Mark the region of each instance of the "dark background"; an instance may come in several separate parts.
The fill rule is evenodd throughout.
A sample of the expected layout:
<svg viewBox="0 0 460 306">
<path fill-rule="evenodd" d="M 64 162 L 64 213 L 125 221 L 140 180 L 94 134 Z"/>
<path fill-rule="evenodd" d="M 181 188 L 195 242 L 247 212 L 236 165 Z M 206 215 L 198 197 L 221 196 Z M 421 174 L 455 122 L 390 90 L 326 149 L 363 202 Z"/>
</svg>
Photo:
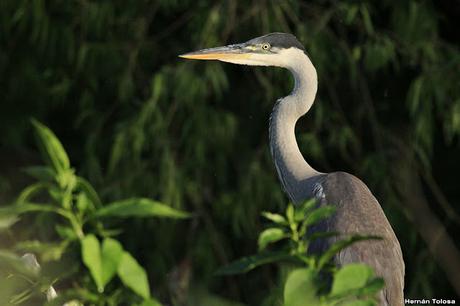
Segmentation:
<svg viewBox="0 0 460 306">
<path fill-rule="evenodd" d="M 323 172 L 347 171 L 361 178 L 378 198 L 400 241 L 406 265 L 406 298 L 455 298 L 460 291 L 460 260 L 458 232 L 460 228 L 459 147 L 460 121 L 460 6 L 458 1 L 223 1 L 88 1 L 2 0 L 0 4 L 0 202 L 7 205 L 28 181 L 20 168 L 41 162 L 32 136 L 31 117 L 36 118 L 51 128 L 63 143 L 78 174 L 89 179 L 105 201 L 143 195 L 195 213 L 199 216 L 191 221 L 172 222 L 164 220 L 138 219 L 117 224 L 123 231 L 119 238 L 147 270 L 154 293 L 163 301 L 179 294 L 173 285 L 180 282 L 188 293 L 215 296 L 252 305 L 270 305 L 270 297 L 279 285 L 279 270 L 271 265 L 238 277 L 216 277 L 214 273 L 217 268 L 237 258 L 256 252 L 256 239 L 264 224 L 260 211 L 282 211 L 288 201 L 278 182 L 268 149 L 268 116 L 276 99 L 289 93 L 293 82 L 288 72 L 275 68 L 244 67 L 212 62 L 190 62 L 177 58 L 178 54 L 201 48 L 240 42 L 274 31 L 294 33 L 305 46 L 318 71 L 319 89 L 314 107 L 297 125 L 297 138 L 303 154 L 315 168 Z M 50 240 L 46 233 L 23 231 L 20 223 L 16 230 L 29 238 Z"/>
</svg>

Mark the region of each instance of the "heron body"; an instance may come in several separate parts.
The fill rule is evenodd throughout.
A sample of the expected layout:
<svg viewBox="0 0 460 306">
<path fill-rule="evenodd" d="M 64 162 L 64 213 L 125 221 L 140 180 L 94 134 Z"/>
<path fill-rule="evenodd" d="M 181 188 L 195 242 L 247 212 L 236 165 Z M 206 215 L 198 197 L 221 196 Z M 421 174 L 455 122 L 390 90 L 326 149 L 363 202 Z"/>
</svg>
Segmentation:
<svg viewBox="0 0 460 306">
<path fill-rule="evenodd" d="M 320 205 L 328 204 L 336 206 L 336 214 L 319 225 L 318 230 L 338 232 L 342 235 L 353 234 L 365 234 L 378 235 L 384 239 L 377 241 L 364 241 L 353 244 L 336 255 L 335 261 L 338 266 L 355 262 L 363 262 L 373 267 L 374 271 L 385 280 L 385 287 L 379 295 L 380 305 L 396 306 L 403 305 L 404 265 L 400 245 L 379 203 L 364 183 L 353 175 L 344 172 L 324 173 L 318 172 L 305 161 L 299 149 L 295 136 L 295 126 L 298 119 L 307 113 L 315 100 L 318 82 L 316 70 L 300 42 L 291 34 L 273 33 L 256 38 L 244 43 L 202 50 L 181 55 L 181 57 L 193 59 L 216 60 L 243 65 L 283 67 L 289 69 L 294 76 L 295 84 L 291 94 L 277 101 L 270 117 L 269 129 L 271 154 L 282 186 L 292 202 L 299 203 L 314 197 L 319 201 Z M 322 247 L 334 241 L 330 238 Z"/>
</svg>

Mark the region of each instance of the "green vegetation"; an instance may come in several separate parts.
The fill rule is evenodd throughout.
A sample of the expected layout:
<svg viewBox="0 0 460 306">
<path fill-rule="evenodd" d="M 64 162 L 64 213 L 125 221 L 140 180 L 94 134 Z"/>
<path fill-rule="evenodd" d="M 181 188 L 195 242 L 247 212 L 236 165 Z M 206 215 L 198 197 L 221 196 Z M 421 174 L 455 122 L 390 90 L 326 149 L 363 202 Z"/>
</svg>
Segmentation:
<svg viewBox="0 0 460 306">
<path fill-rule="evenodd" d="M 212 62 L 200 63 L 182 61 L 177 55 L 188 51 L 242 41 L 274 31 L 291 32 L 303 42 L 319 74 L 319 93 L 311 112 L 297 124 L 297 139 L 302 152 L 315 168 L 323 172 L 345 170 L 361 178 L 380 201 L 400 241 L 406 265 L 406 298 L 453 298 L 460 293 L 460 261 L 458 234 L 460 223 L 458 179 L 459 165 L 460 97 L 459 7 L 455 1 L 413 0 L 399 1 L 297 1 L 173 1 L 167 0 L 117 1 L 1 0 L 0 9 L 0 239 L 1 259 L 0 272 L 7 261 L 21 271 L 17 258 L 28 251 L 36 254 L 45 277 L 32 288 L 27 281 L 22 288 L 43 291 L 51 283 L 59 293 L 75 290 L 88 293 L 90 298 L 124 299 L 128 305 L 144 303 L 145 288 L 135 292 L 115 262 L 105 262 L 107 251 L 130 255 L 144 269 L 152 297 L 164 304 L 177 305 L 279 305 L 287 275 L 292 269 L 292 262 L 264 265 L 243 275 L 215 276 L 218 269 L 257 251 L 256 242 L 265 225 L 259 213 L 285 211 L 287 200 L 279 185 L 268 149 L 268 116 L 277 98 L 286 95 L 293 86 L 288 72 L 276 68 L 248 68 Z M 30 118 L 35 118 L 55 132 L 71 160 L 58 149 L 55 156 L 46 157 L 47 167 L 43 167 L 32 137 Z M 279 229 L 262 234 L 260 249 L 267 252 L 269 240 L 281 236 Z M 95 262 L 83 261 L 82 240 L 96 253 Z M 191 218 L 165 218 L 171 214 L 182 217 L 184 211 L 191 213 Z M 44 157 L 49 155 L 49 147 L 41 146 Z M 292 243 L 290 236 L 275 245 Z M 59 266 L 55 259 L 60 256 L 67 261 Z M 298 279 L 308 279 L 307 273 L 299 274 Z M 1 281 L 0 290 L 9 290 Z"/>
<path fill-rule="evenodd" d="M 22 191 L 13 205 L 2 207 L 0 211 L 0 218 L 9 220 L 9 227 L 22 215 L 28 213 L 38 213 L 55 214 L 58 218 L 51 219 L 58 238 L 54 241 L 45 243 L 36 240 L 18 241 L 14 247 L 18 251 L 35 253 L 42 259 L 62 266 L 53 272 L 26 268 L 19 257 L 7 251 L 1 251 L 0 258 L 5 261 L 2 280 L 6 285 L 1 288 L 1 304 L 22 304 L 34 298 L 45 301 L 45 293 L 53 283 L 68 279 L 77 284 L 76 288 L 68 290 L 53 303 L 67 302 L 70 295 L 83 304 L 106 305 L 117 305 L 136 302 L 136 298 L 126 292 L 127 287 L 143 300 L 142 306 L 161 304 L 152 298 L 146 272 L 129 252 L 124 249 L 120 242 L 112 237 L 119 231 L 104 226 L 103 220 L 107 218 L 148 217 L 177 218 L 181 219 L 189 217 L 187 213 L 146 198 L 140 199 L 132 198 L 112 203 L 103 204 L 93 187 L 84 179 L 74 174 L 74 170 L 70 165 L 69 158 L 58 139 L 47 127 L 33 120 L 44 159 L 48 161 L 48 166 L 28 167 L 25 171 L 39 180 Z M 107 289 L 110 282 L 116 275 L 123 285 Z M 81 273 L 83 262 L 88 273 Z M 39 233 L 44 230 L 38 226 L 35 230 Z M 96 235 L 104 238 L 100 242 Z M 81 258 L 74 255 L 81 252 Z"/>
<path fill-rule="evenodd" d="M 309 200 L 296 209 L 290 203 L 287 208 L 285 216 L 264 211 L 263 216 L 273 223 L 271 227 L 261 232 L 258 239 L 260 253 L 252 256 L 243 258 L 220 269 L 217 274 L 226 275 L 245 273 L 263 264 L 287 261 L 292 263 L 297 267 L 289 272 L 284 282 L 284 295 L 283 299 L 275 295 L 270 298 L 279 300 L 277 305 L 292 306 L 304 306 L 363 305 L 377 305 L 375 294 L 384 287 L 383 279 L 374 276 L 372 269 L 363 264 L 351 264 L 338 269 L 330 262 L 334 255 L 355 242 L 370 239 L 380 239 L 373 236 L 352 236 L 338 240 L 332 244 L 320 254 L 307 253 L 310 245 L 320 238 L 326 238 L 338 235 L 338 233 L 330 232 L 319 232 L 309 233 L 309 228 L 332 215 L 335 211 L 334 206 L 325 206 L 317 207 L 316 200 Z M 264 251 L 269 244 L 277 243 L 282 240 L 288 240 L 288 244 L 279 251 L 273 252 Z M 332 285 L 329 287 L 329 279 L 332 279 Z"/>
</svg>

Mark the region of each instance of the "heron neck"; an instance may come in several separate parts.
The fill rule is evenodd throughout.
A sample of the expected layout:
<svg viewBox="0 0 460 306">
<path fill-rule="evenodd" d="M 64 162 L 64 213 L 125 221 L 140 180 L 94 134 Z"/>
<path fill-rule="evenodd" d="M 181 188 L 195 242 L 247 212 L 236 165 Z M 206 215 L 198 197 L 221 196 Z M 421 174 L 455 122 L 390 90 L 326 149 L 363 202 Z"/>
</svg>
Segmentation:
<svg viewBox="0 0 460 306">
<path fill-rule="evenodd" d="M 321 173 L 317 171 L 306 162 L 301 153 L 298 146 L 295 135 L 295 125 L 298 119 L 309 111 L 314 101 L 317 89 L 317 75 L 314 67 L 308 57 L 305 54 L 296 60 L 296 64 L 288 68 L 292 73 L 295 79 L 295 85 L 291 95 L 277 101 L 270 118 L 270 146 L 271 152 L 278 174 L 280 180 L 287 194 L 294 203 L 299 203 L 309 198 L 313 197 L 314 184 Z"/>
</svg>

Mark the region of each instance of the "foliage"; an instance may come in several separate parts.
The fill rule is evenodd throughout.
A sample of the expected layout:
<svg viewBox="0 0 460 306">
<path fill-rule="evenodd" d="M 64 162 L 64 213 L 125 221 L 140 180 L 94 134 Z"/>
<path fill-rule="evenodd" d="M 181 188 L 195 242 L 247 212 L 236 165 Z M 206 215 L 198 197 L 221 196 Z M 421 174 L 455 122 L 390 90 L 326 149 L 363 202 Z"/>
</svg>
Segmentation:
<svg viewBox="0 0 460 306">
<path fill-rule="evenodd" d="M 460 112 L 458 6 L 448 1 L 418 0 L 396 1 L 245 1 L 115 1 L 1 0 L 0 8 L 0 205 L 6 205 L 29 182 L 18 169 L 37 163 L 36 150 L 31 141 L 29 118 L 35 117 L 52 128 L 72 157 L 72 165 L 97 191 L 102 203 L 112 203 L 127 198 L 155 199 L 171 207 L 195 212 L 193 222 L 173 222 L 152 218 L 103 217 L 88 220 L 86 224 L 102 246 L 105 238 L 114 236 L 143 265 L 159 299 L 178 304 L 187 299 L 194 305 L 226 305 L 229 299 L 250 305 L 259 305 L 268 292 L 278 292 L 285 269 L 262 266 L 260 273 L 248 273 L 243 277 L 215 278 L 214 270 L 233 259 L 256 252 L 253 243 L 263 226 L 257 219 L 261 211 L 280 211 L 286 202 L 276 177 L 267 144 L 267 118 L 276 99 L 287 94 L 293 86 L 288 72 L 273 68 L 240 67 L 219 63 L 193 63 L 180 60 L 177 55 L 188 51 L 242 41 L 274 31 L 293 32 L 305 46 L 318 72 L 319 84 L 316 102 L 308 115 L 298 122 L 296 129 L 300 149 L 310 163 L 321 172 L 344 170 L 361 178 L 378 198 L 400 241 L 406 263 L 406 297 L 455 296 L 453 286 L 419 230 L 427 227 L 408 205 L 408 199 L 426 199 L 435 216 L 445 227 L 443 231 L 456 239 L 459 228 L 458 188 Z M 18 215 L 5 212 L 0 221 L 0 248 L 12 250 L 17 241 L 26 241 L 27 249 L 41 255 L 40 260 L 46 262 L 58 257 L 60 249 L 52 243 L 58 239 L 55 229 L 69 222 L 58 214 L 41 212 Z M 97 292 L 95 284 L 85 268 L 85 286 Z M 93 232 L 95 222 L 104 224 L 105 233 Z M 117 276 L 108 283 L 108 290 L 122 282 Z M 415 182 L 421 186 L 420 191 L 408 188 L 406 182 Z M 38 168 L 28 170 L 33 175 L 48 176 Z M 277 305 L 267 297 L 264 306 Z M 74 254 L 81 254 L 77 244 L 73 243 Z M 410 170 L 400 165 L 415 164 Z"/>
<path fill-rule="evenodd" d="M 32 121 L 37 133 L 38 142 L 43 154 L 43 158 L 48 161 L 46 166 L 37 166 L 25 170 L 39 181 L 23 189 L 14 204 L 0 208 L 0 214 L 9 216 L 13 215 L 17 221 L 23 214 L 30 213 L 56 214 L 63 221 L 52 219 L 58 236 L 55 241 L 42 243 L 38 241 L 21 241 L 16 244 L 17 250 L 37 252 L 44 261 L 65 263 L 67 267 L 54 276 L 51 283 L 46 273 L 25 267 L 20 258 L 5 251 L 0 254 L 5 265 L 2 270 L 6 271 L 3 282 L 11 282 L 10 278 L 27 280 L 27 286 L 14 286 L 2 294 L 3 303 L 23 304 L 38 295 L 44 299 L 43 293 L 55 282 L 59 282 L 66 278 L 70 278 L 81 286 L 85 283 L 85 287 L 79 289 L 78 300 L 93 305 L 116 305 L 137 299 L 129 298 L 130 294 L 119 295 L 128 288 L 138 295 L 146 303 L 158 303 L 151 298 L 148 278 L 144 269 L 137 261 L 110 232 L 103 224 L 103 219 L 107 217 L 150 217 L 187 218 L 188 214 L 152 200 L 132 198 L 103 205 L 96 192 L 86 180 L 76 175 L 70 164 L 68 156 L 63 147 L 52 131 L 37 121 Z M 82 262 L 87 267 L 93 283 L 86 277 L 88 272 L 75 276 L 75 272 L 81 268 Z M 77 247 L 81 247 L 81 258 L 72 258 L 69 263 L 68 258 Z M 108 288 L 115 275 L 120 278 L 122 285 Z M 100 243 L 98 236 L 103 238 Z M 73 271 L 69 275 L 66 271 Z"/>
<path fill-rule="evenodd" d="M 358 241 L 368 239 L 380 239 L 373 236 L 351 236 L 347 239 L 339 240 L 331 245 L 322 254 L 316 254 L 310 251 L 310 246 L 319 239 L 325 239 L 339 234 L 328 232 L 313 232 L 309 229 L 314 225 L 330 217 L 335 211 L 333 206 L 323 205 L 318 208 L 317 201 L 313 199 L 305 202 L 296 209 L 292 204 L 287 205 L 285 216 L 265 211 L 262 215 L 273 223 L 271 227 L 261 232 L 258 239 L 259 253 L 255 255 L 238 260 L 219 270 L 218 274 L 227 275 L 245 273 L 259 266 L 269 263 L 287 261 L 296 263 L 296 267 L 287 276 L 284 286 L 284 306 L 293 306 L 322 305 L 326 306 L 343 305 L 353 302 L 357 305 L 376 305 L 375 294 L 383 288 L 383 279 L 375 276 L 371 268 L 363 264 L 349 264 L 337 269 L 327 265 L 335 255 L 348 246 Z M 268 245 L 276 243 L 281 240 L 288 240 L 287 246 L 281 247 L 281 251 L 269 252 L 263 251 Z M 332 278 L 332 286 L 327 285 Z"/>
</svg>

